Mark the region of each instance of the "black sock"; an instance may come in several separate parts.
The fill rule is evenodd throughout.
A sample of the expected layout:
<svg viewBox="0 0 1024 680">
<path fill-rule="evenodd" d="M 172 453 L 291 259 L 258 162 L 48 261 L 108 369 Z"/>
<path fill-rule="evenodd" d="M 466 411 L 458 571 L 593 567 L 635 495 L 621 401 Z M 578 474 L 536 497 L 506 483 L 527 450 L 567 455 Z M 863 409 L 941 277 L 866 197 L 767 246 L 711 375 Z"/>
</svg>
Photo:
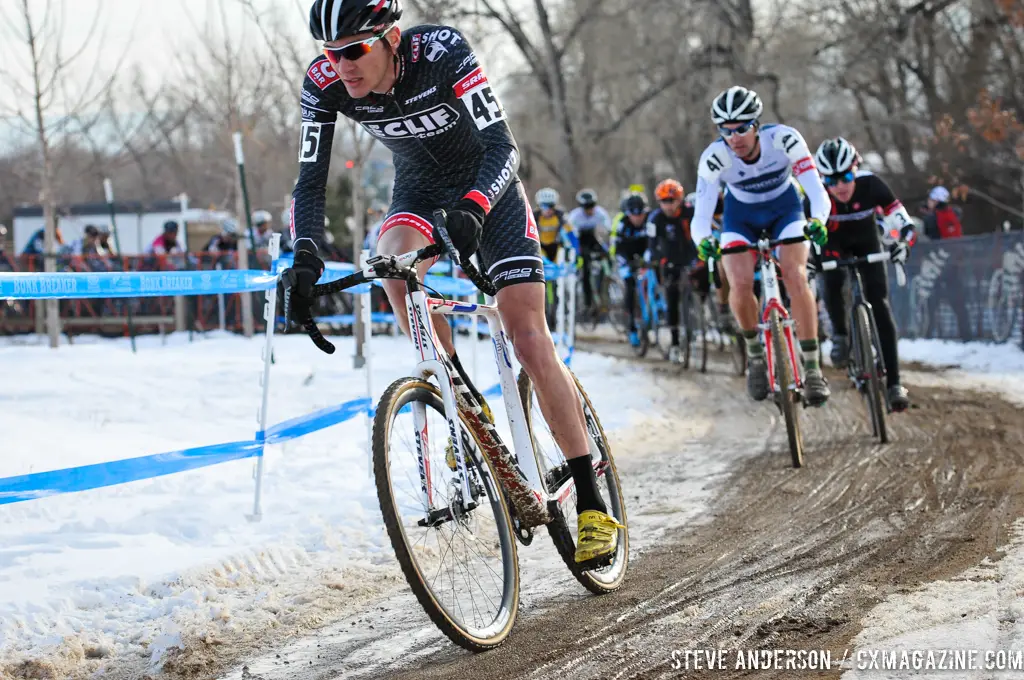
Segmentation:
<svg viewBox="0 0 1024 680">
<path fill-rule="evenodd" d="M 590 454 L 581 457 L 571 458 L 567 461 L 574 480 L 577 494 L 577 512 L 581 513 L 588 510 L 595 510 L 607 514 L 607 508 L 598 490 L 596 476 Z"/>
</svg>

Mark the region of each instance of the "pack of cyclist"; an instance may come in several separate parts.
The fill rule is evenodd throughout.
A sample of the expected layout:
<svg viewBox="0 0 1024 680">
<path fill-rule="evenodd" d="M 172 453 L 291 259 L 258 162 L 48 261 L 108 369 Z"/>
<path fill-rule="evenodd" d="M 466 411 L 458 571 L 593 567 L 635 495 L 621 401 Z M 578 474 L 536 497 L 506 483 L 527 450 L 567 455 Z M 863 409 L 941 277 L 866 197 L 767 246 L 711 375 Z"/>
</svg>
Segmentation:
<svg viewBox="0 0 1024 680">
<path fill-rule="evenodd" d="M 447 210 L 447 233 L 461 261 L 478 253 L 482 270 L 496 283 L 498 307 L 516 355 L 535 387 L 539 404 L 574 479 L 578 514 L 576 562 L 587 563 L 615 552 L 618 528 L 599 494 L 581 409 L 565 408 L 576 401 L 575 387 L 557 357 L 546 319 L 543 256 L 557 260 L 559 245 L 572 250 L 582 270 L 584 306 L 594 305 L 589 274 L 595 260 L 611 254 L 626 263 L 640 258 L 670 283 L 695 272 L 706 281 L 701 262 L 721 257 L 729 285 L 728 304 L 748 351 L 747 389 L 753 400 L 765 400 L 769 391 L 764 348 L 758 332 L 759 311 L 749 254 L 720 254 L 723 247 L 756 241 L 764 232 L 774 239 L 803 236 L 824 249 L 824 258 L 880 250 L 875 208 L 881 208 L 887 226 L 897 224 L 908 231 L 890 247 L 894 261 L 905 260 L 912 229 L 906 212 L 880 178 L 859 171 L 859 155 L 844 139 L 827 140 L 813 157 L 800 133 L 789 126 L 761 123 L 763 105 L 755 91 L 733 86 L 713 99 L 710 115 L 719 135 L 700 156 L 696 193 L 689 202 L 679 181 L 666 179 L 655 189 L 656 209 L 639 192 L 625 196 L 615 225 L 591 188 L 578 191 L 574 209 L 565 213 L 553 188 L 537 191 L 534 210 L 518 177 L 519 153 L 504 110 L 465 36 L 451 26 L 425 25 L 399 29 L 402 0 L 315 0 L 309 12 L 310 32 L 323 48 L 302 76 L 299 174 L 292 197 L 291 226 L 295 252 L 290 296 L 295 321 L 308 317 L 315 284 L 325 269 L 318 253 L 324 246 L 324 204 L 335 126 L 339 114 L 359 123 L 392 152 L 396 171 L 393 201 L 378 234 L 377 253 L 388 255 L 416 250 L 441 240 L 430 219 L 438 207 Z M 780 246 L 778 256 L 805 362 L 805 397 L 810 405 L 822 405 L 831 395 L 818 363 L 817 305 L 807 277 L 809 247 L 806 241 Z M 906 408 L 907 392 L 899 384 L 895 329 L 888 305 L 885 266 L 876 264 L 863 266 L 866 297 L 873 304 L 888 372 L 892 407 Z M 840 364 L 847 349 L 841 273 L 825 276 L 825 299 L 835 332 L 833 358 Z M 404 333 L 409 331 L 404 282 L 390 282 L 384 287 Z M 436 323 L 438 335 L 462 381 L 484 403 L 459 362 L 446 323 Z M 669 300 L 670 324 L 678 327 L 678 301 Z M 431 263 L 419 265 L 421 277 Z M 603 239 L 614 233 L 609 249 Z"/>
</svg>

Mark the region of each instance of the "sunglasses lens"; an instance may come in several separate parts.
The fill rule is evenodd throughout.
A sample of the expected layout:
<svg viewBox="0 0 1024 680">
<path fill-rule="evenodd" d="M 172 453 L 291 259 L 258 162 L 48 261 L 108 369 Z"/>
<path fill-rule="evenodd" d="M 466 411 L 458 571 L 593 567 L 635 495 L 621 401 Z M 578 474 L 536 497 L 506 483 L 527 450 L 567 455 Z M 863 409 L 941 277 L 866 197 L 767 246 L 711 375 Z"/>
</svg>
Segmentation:
<svg viewBox="0 0 1024 680">
<path fill-rule="evenodd" d="M 325 48 L 324 51 L 329 61 L 336 66 L 340 62 L 342 58 L 349 61 L 356 61 L 370 52 L 373 46 L 366 42 L 361 42 L 338 48 Z"/>
<path fill-rule="evenodd" d="M 832 175 L 825 178 L 824 183 L 827 186 L 834 186 L 840 183 L 846 183 L 854 181 L 855 177 L 854 173 L 852 171 L 848 171 L 839 175 Z"/>
</svg>

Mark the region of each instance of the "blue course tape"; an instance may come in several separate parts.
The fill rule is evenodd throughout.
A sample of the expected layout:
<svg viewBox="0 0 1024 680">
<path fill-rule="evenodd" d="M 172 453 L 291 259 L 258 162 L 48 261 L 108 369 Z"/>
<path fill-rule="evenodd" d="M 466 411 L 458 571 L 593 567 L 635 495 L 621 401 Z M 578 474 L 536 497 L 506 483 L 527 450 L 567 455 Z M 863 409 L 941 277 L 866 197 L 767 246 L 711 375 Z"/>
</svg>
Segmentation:
<svg viewBox="0 0 1024 680">
<path fill-rule="evenodd" d="M 259 455 L 263 446 L 255 441 L 243 441 L 194 448 L 97 464 L 24 475 L 0 479 L 0 504 L 7 504 L 115 485 L 152 478 Z"/>
<path fill-rule="evenodd" d="M 17 299 L 61 299 L 226 294 L 267 290 L 276 284 L 276 276 L 257 270 L 232 270 L 228 271 L 213 271 L 62 273 L 55 274 L 33 273 L 0 273 L 0 298 Z"/>
<path fill-rule="evenodd" d="M 284 442 L 340 423 L 368 410 L 372 404 L 372 399 L 365 397 L 333 406 L 280 423 L 268 429 L 265 434 L 265 443 L 272 444 Z"/>
</svg>

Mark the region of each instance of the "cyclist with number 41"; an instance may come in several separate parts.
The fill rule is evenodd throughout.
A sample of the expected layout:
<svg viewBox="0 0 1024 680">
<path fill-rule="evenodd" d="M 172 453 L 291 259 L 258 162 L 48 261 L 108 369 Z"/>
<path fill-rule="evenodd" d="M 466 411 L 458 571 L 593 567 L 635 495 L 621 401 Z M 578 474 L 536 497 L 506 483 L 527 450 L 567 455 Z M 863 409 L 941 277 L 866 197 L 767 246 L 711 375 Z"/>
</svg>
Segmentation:
<svg viewBox="0 0 1024 680">
<path fill-rule="evenodd" d="M 323 237 L 323 210 L 337 114 L 358 122 L 392 152 L 396 173 L 391 207 L 380 229 L 376 251 L 382 255 L 400 255 L 441 241 L 431 221 L 434 210 L 446 209 L 448 235 L 462 261 L 479 251 L 482 267 L 497 287 L 496 302 L 516 355 L 535 387 L 540 408 L 571 470 L 577 496 L 578 528 L 576 562 L 590 562 L 616 551 L 618 523 L 610 516 L 598 490 L 580 403 L 574 385 L 558 357 L 546 323 L 544 275 L 537 226 L 518 175 L 519 153 L 504 112 L 464 35 L 450 26 L 422 25 L 403 31 L 396 25 L 402 14 L 401 0 L 316 0 L 310 8 L 309 25 L 313 38 L 322 43 L 323 53 L 308 66 L 301 90 L 302 127 L 299 176 L 293 193 L 291 225 L 295 252 L 292 273 L 291 307 L 295 321 L 308 318 L 314 285 L 325 269 L 318 253 Z M 469 389 L 484 404 L 457 358 L 447 322 L 434 321 L 439 340 L 454 361 L 456 387 Z M 402 330 L 409 335 L 404 281 L 386 280 L 384 287 Z M 421 279 L 429 267 L 430 261 L 418 265 Z"/>
<path fill-rule="evenodd" d="M 784 125 L 759 123 L 764 107 L 756 92 L 736 85 L 719 94 L 713 101 L 710 114 L 721 136 L 704 151 L 699 161 L 696 206 L 691 229 L 701 260 L 719 256 L 720 248 L 755 243 L 763 232 L 773 240 L 804 236 L 822 246 L 829 237 L 825 225 L 831 209 L 830 199 L 819 177 L 806 142 L 797 130 Z M 805 369 L 805 399 L 808 405 L 819 406 L 827 401 L 831 393 L 819 367 L 816 302 L 807 280 L 808 243 L 785 244 L 778 248 L 782 277 L 790 298 Z M 754 273 L 749 253 L 733 253 L 722 257 L 730 286 L 729 303 L 747 344 L 747 386 L 749 397 L 758 401 L 766 399 L 770 389 L 764 348 L 758 333 L 759 311 L 753 292 Z M 721 185 L 726 185 L 721 246 L 712 235 L 712 219 Z M 810 202 L 812 218 L 806 221 L 794 177 L 802 186 Z"/>
<path fill-rule="evenodd" d="M 815 159 L 833 203 L 831 216 L 828 221 L 829 237 L 827 248 L 822 253 L 824 259 L 838 259 L 846 257 L 864 257 L 883 250 L 875 212 L 880 209 L 886 230 L 897 230 L 900 237 L 889 246 L 892 263 L 905 263 L 914 234 L 914 226 L 906 209 L 883 180 L 872 173 L 859 171 L 861 160 L 859 153 L 845 138 L 826 139 L 818 148 Z M 859 265 L 865 299 L 872 306 L 885 366 L 889 402 L 894 411 L 903 411 L 910 406 L 908 391 L 900 385 L 897 345 L 897 332 L 888 298 L 888 282 L 885 262 Z M 824 299 L 833 327 L 832 363 L 840 368 L 845 368 L 850 350 L 848 316 L 844 291 L 846 272 L 841 269 L 822 272 L 824 284 Z"/>
</svg>

